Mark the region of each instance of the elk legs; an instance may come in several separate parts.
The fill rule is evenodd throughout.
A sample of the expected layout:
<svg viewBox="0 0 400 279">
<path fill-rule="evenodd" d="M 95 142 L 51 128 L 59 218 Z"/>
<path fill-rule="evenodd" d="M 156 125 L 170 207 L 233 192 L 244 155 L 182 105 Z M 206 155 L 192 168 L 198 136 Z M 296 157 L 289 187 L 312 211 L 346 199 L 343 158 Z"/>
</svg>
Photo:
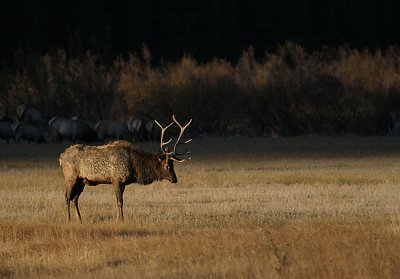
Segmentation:
<svg viewBox="0 0 400 279">
<path fill-rule="evenodd" d="M 81 216 L 78 204 L 78 201 L 79 197 L 83 190 L 85 185 L 81 179 L 77 179 L 73 184 L 68 187 L 67 188 L 65 196 L 66 196 L 67 216 L 67 221 L 71 221 L 70 210 L 70 203 L 71 199 L 74 202 L 76 210 L 76 214 L 77 218 L 81 221 Z"/>
</svg>

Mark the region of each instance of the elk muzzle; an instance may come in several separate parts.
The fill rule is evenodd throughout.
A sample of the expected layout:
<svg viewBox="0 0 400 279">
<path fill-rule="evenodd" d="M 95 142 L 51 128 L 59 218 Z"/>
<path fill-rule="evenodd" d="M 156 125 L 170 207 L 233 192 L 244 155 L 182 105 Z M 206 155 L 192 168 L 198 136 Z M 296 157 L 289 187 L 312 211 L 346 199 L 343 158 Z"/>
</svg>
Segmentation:
<svg viewBox="0 0 400 279">
<path fill-rule="evenodd" d="M 176 176 L 174 172 L 173 174 L 170 175 L 168 179 L 171 183 L 177 183 L 178 181 Z"/>
</svg>

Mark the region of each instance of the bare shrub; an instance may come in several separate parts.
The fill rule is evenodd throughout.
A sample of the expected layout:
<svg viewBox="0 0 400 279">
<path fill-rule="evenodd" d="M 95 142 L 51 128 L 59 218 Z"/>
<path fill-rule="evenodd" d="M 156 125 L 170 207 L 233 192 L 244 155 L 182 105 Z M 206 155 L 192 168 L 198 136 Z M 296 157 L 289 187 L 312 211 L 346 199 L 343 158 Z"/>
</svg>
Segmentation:
<svg viewBox="0 0 400 279">
<path fill-rule="evenodd" d="M 41 56 L 37 54 L 20 52 L 18 60 L 21 65 L 17 68 L 8 90 L 8 95 L 12 97 L 15 106 L 21 103 L 27 103 L 34 104 L 42 110 L 48 119 L 56 114 L 69 116 L 76 115 L 95 119 L 109 117 L 120 117 L 120 113 L 126 112 L 122 103 L 117 102 L 118 95 L 115 89 L 118 78 L 115 74 L 97 61 L 97 57 L 88 52 L 81 61 L 69 59 L 64 50 L 56 50 Z M 117 109 L 112 110 L 115 106 Z"/>
<path fill-rule="evenodd" d="M 17 49 L 14 70 L 3 67 L 0 73 L 0 101 L 3 113 L 15 111 L 16 106 L 22 103 L 33 104 L 42 110 L 45 117 L 50 118 L 56 114 L 63 116 L 77 115 L 91 120 L 110 119 L 126 122 L 131 117 L 145 119 L 165 119 L 174 113 L 184 119 L 195 118 L 192 131 L 197 134 L 230 135 L 242 134 L 250 135 L 342 134 L 346 133 L 369 134 L 389 134 L 400 119 L 400 49 L 396 46 L 389 47 L 386 51 L 371 51 L 345 48 L 323 48 L 309 53 L 300 45 L 288 41 L 278 47 L 276 53 L 267 53 L 261 58 L 256 58 L 252 46 L 245 50 L 235 65 L 223 59 L 214 59 L 201 64 L 193 57 L 186 55 L 174 62 L 166 63 L 152 60 L 152 56 L 147 47 L 143 46 L 142 54 L 132 54 L 126 59 L 118 57 L 111 66 L 104 66 L 97 57 L 89 52 L 77 59 L 70 59 L 63 50 L 55 50 L 43 55 L 27 50 Z"/>
</svg>

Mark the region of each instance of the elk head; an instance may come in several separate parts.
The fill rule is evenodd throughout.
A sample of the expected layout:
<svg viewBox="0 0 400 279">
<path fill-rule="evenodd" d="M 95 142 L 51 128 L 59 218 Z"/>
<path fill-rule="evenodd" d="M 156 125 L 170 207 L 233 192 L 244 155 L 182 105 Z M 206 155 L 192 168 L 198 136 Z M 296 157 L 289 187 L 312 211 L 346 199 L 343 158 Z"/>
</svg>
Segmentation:
<svg viewBox="0 0 400 279">
<path fill-rule="evenodd" d="M 182 142 L 181 139 L 183 134 L 185 130 L 191 123 L 192 119 L 185 125 L 183 126 L 177 121 L 175 115 L 172 115 L 173 120 L 170 124 L 165 127 L 162 127 L 159 122 L 155 121 L 156 124 L 161 128 L 160 147 L 159 162 L 161 166 L 162 178 L 166 179 L 173 183 L 177 183 L 177 178 L 174 169 L 173 161 L 182 162 L 187 161 L 191 159 L 190 157 L 181 159 L 177 157 L 183 155 L 190 154 L 190 151 L 182 153 L 177 153 L 176 149 L 178 145 L 185 144 L 189 143 L 192 139 L 187 140 Z M 180 133 L 174 145 L 172 152 L 169 152 L 167 145 L 173 140 L 171 139 L 164 141 L 165 132 L 173 123 L 177 124 L 180 129 Z"/>
</svg>

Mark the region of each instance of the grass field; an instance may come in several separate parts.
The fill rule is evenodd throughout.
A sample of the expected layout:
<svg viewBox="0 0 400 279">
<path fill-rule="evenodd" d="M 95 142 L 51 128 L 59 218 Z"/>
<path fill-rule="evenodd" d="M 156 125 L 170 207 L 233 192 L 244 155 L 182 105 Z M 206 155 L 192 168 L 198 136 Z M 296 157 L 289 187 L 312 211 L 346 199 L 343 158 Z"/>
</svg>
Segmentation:
<svg viewBox="0 0 400 279">
<path fill-rule="evenodd" d="M 129 185 L 124 194 L 125 223 L 117 223 L 115 197 L 111 186 L 86 187 L 80 199 L 83 222 L 79 223 L 73 214 L 73 221 L 67 225 L 64 197 L 64 183 L 58 163 L 58 156 L 68 144 L 41 145 L 27 144 L 0 144 L 0 278 L 253 278 L 396 278 L 400 265 L 400 139 L 395 137 L 346 137 L 340 138 L 301 137 L 276 139 L 195 139 L 191 145 L 193 160 L 187 163 L 175 165 L 179 183 L 159 182 L 147 186 Z M 157 151 L 157 144 L 140 144 L 141 149 Z"/>
</svg>

